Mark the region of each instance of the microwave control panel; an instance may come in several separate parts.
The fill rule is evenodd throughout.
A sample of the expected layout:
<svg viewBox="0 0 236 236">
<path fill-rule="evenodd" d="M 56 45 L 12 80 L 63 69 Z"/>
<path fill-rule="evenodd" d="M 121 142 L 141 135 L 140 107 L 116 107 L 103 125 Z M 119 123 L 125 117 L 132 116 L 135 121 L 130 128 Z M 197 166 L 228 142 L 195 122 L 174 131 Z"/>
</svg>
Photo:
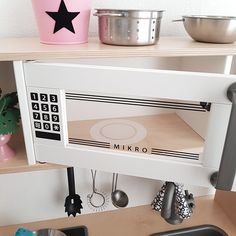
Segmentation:
<svg viewBox="0 0 236 236">
<path fill-rule="evenodd" d="M 31 124 L 35 140 L 47 140 L 62 141 L 62 122 L 61 118 L 60 97 L 59 90 L 34 88 L 30 88 L 28 94 L 29 100 L 29 106 L 31 118 Z"/>
</svg>

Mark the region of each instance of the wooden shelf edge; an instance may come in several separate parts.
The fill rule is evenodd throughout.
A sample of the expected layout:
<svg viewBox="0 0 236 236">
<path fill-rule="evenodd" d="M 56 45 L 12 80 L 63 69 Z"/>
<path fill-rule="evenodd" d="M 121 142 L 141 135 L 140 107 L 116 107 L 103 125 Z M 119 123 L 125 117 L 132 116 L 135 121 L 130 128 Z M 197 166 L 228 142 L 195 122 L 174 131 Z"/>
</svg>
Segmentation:
<svg viewBox="0 0 236 236">
<path fill-rule="evenodd" d="M 26 172 L 41 171 L 46 170 L 59 169 L 66 168 L 66 166 L 55 164 L 45 163 L 38 163 L 34 165 L 22 165 L 9 167 L 3 168 L 5 167 L 0 167 L 0 176 L 1 174 L 18 173 Z"/>
<path fill-rule="evenodd" d="M 43 60 L 61 58 L 59 59 L 84 58 L 92 58 L 127 57 L 137 57 L 162 56 L 166 57 L 171 56 L 194 56 L 227 55 L 236 55 L 236 44 L 213 44 L 196 42 L 188 37 L 164 37 L 162 36 L 156 45 L 140 46 L 133 47 L 110 45 L 102 44 L 97 37 L 90 37 L 88 43 L 69 45 L 48 45 L 40 43 L 38 38 L 4 38 L 0 39 L 0 61 L 32 60 Z"/>
<path fill-rule="evenodd" d="M 3 174 L 15 173 L 26 172 L 39 171 L 43 170 L 56 169 L 65 168 L 65 166 L 56 164 L 51 164 L 47 163 L 43 164 L 38 163 L 34 165 L 29 165 L 27 159 L 24 140 L 23 135 L 22 128 L 20 128 L 18 133 L 14 134 L 10 142 L 9 146 L 11 146 L 15 151 L 16 155 L 11 159 L 4 161 L 0 161 L 0 175 Z"/>
</svg>

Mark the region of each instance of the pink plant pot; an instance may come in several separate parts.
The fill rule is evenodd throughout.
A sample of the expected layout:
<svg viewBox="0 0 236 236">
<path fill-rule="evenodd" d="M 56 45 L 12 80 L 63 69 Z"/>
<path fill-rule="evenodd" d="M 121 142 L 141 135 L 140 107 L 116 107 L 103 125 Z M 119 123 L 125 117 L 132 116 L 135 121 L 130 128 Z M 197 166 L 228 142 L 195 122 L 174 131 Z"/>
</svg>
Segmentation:
<svg viewBox="0 0 236 236">
<path fill-rule="evenodd" d="M 90 16 L 91 8 L 91 0 L 32 0 L 32 3 L 38 27 L 39 35 L 41 43 L 50 44 L 75 44 L 86 43 L 88 40 L 88 33 Z"/>
<path fill-rule="evenodd" d="M 15 154 L 15 152 L 9 147 L 7 143 L 8 143 L 12 135 L 11 134 L 8 134 L 4 135 L 0 135 L 0 161 L 3 161 L 11 159 Z"/>
</svg>

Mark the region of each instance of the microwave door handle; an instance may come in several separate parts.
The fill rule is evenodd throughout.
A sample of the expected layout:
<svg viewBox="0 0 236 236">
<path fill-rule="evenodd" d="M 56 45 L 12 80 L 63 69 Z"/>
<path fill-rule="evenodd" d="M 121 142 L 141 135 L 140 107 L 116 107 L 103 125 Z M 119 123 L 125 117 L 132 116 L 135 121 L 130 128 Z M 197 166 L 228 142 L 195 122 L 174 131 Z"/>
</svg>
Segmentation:
<svg viewBox="0 0 236 236">
<path fill-rule="evenodd" d="M 234 83 L 228 88 L 227 92 L 227 96 L 228 98 L 232 103 L 231 113 L 226 136 L 222 157 L 218 174 L 217 176 L 216 189 L 224 190 L 229 191 L 231 190 L 233 185 L 236 171 L 236 83 Z"/>
</svg>

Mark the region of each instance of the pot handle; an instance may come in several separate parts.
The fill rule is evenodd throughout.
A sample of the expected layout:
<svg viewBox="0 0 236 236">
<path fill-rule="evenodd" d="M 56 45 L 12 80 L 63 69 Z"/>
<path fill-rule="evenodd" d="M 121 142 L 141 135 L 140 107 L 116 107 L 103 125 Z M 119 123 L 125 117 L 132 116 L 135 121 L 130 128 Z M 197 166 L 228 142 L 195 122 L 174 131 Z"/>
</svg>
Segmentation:
<svg viewBox="0 0 236 236">
<path fill-rule="evenodd" d="M 227 92 L 227 96 L 228 98 L 232 103 L 231 113 L 226 137 L 223 151 L 220 166 L 219 171 L 216 177 L 217 182 L 216 183 L 216 189 L 224 190 L 229 192 L 232 188 L 234 181 L 236 173 L 236 162 L 235 155 L 236 147 L 235 143 L 236 131 L 235 127 L 236 113 L 236 83 L 234 83 L 228 88 Z"/>
<path fill-rule="evenodd" d="M 97 17 L 104 16 L 113 16 L 122 17 L 126 15 L 123 13 L 100 13 L 96 12 L 92 15 L 95 16 L 99 16 Z"/>
</svg>

